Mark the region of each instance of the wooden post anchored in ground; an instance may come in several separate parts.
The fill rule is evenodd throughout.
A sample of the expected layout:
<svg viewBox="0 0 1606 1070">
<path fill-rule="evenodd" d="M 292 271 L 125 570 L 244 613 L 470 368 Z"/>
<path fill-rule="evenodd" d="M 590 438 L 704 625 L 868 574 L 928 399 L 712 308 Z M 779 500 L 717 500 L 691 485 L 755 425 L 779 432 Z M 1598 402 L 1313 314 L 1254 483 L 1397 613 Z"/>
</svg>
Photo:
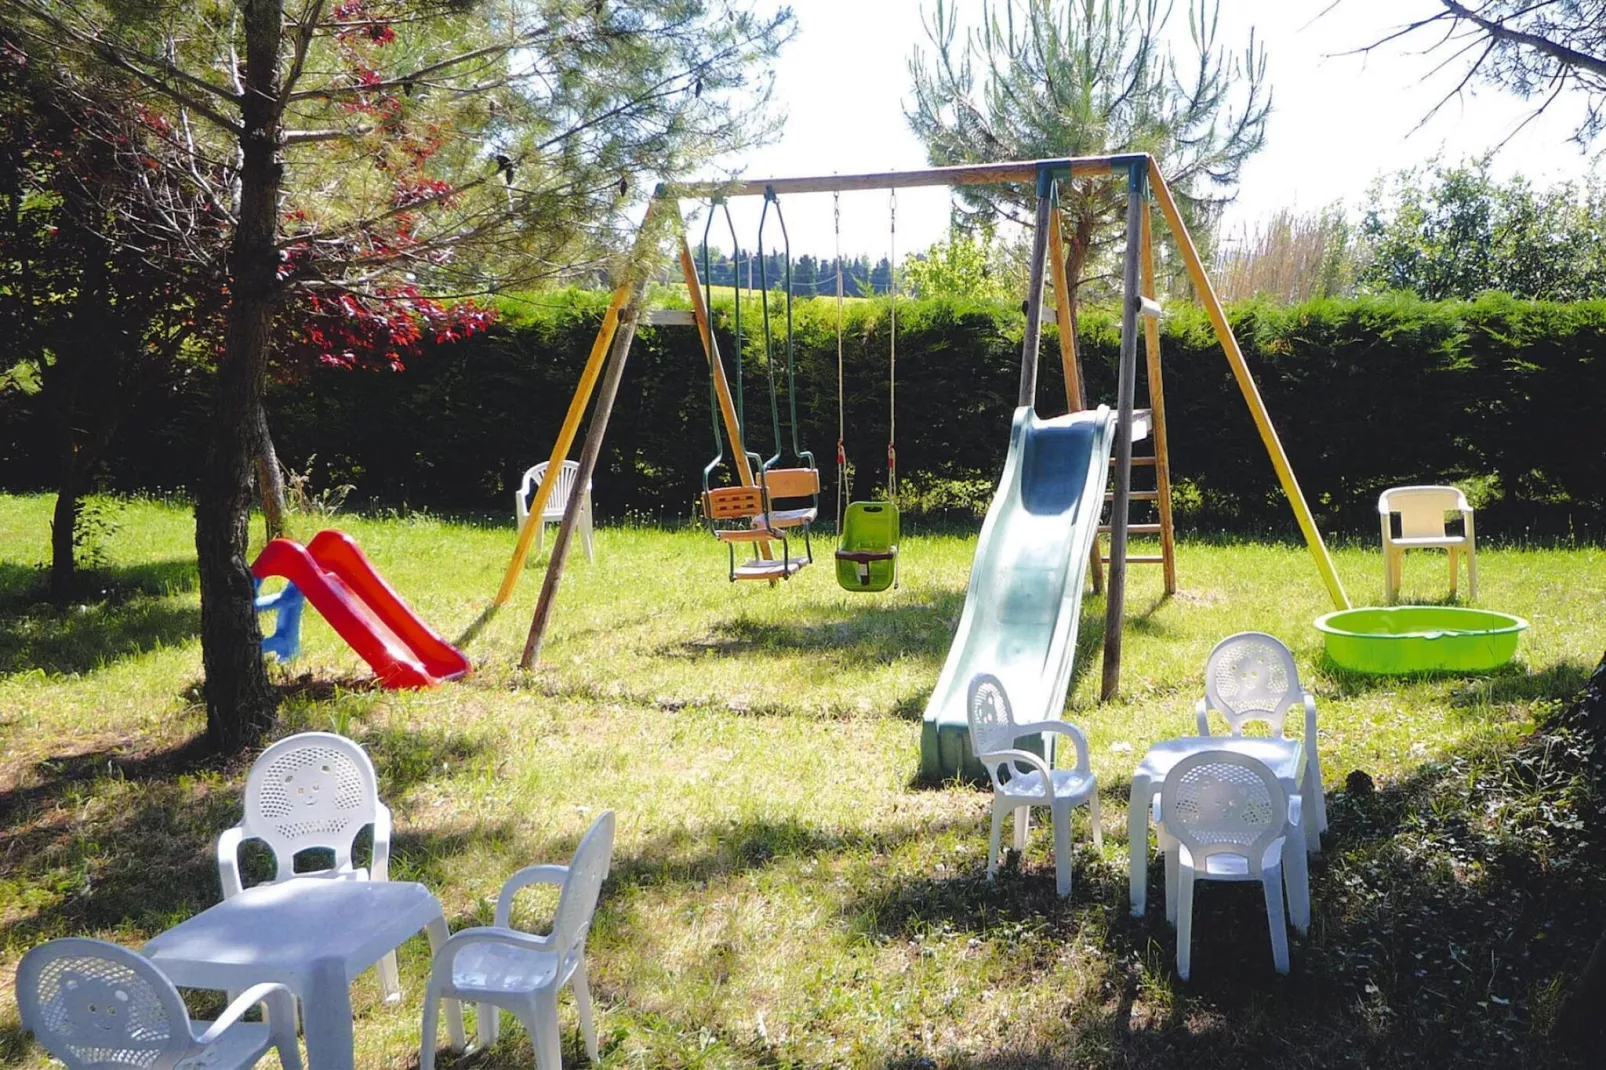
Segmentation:
<svg viewBox="0 0 1606 1070">
<path fill-rule="evenodd" d="M 1141 212 L 1146 173 L 1142 165 L 1134 164 L 1129 171 L 1120 360 L 1118 382 L 1118 411 L 1115 448 L 1115 487 L 1112 502 L 1109 565 L 1102 673 L 1101 701 L 1109 701 L 1118 694 L 1122 650 L 1132 452 L 1132 433 L 1140 304 L 1139 273 L 1142 239 Z"/>
<path fill-rule="evenodd" d="M 520 663 L 522 669 L 531 669 L 538 659 L 573 535 L 585 497 L 584 490 L 590 484 L 639 319 L 645 278 L 638 278 L 631 286 L 631 296 L 620 317 L 619 326 L 614 336 L 608 365 L 583 447 L 575 480 L 555 541 Z"/>
</svg>

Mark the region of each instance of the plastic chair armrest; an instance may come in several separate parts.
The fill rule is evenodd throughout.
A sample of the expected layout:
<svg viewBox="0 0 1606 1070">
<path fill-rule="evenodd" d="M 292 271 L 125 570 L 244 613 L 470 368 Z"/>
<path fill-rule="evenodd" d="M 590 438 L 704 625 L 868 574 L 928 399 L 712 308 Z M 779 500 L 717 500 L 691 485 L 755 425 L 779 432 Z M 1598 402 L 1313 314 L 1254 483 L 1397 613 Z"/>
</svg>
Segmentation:
<svg viewBox="0 0 1606 1070">
<path fill-rule="evenodd" d="M 1041 756 L 1029 751 L 1018 749 L 1008 749 L 976 755 L 977 760 L 987 767 L 995 783 L 995 788 L 1000 786 L 995 766 L 1008 762 L 1013 768 L 1014 762 L 1028 766 L 1042 775 L 1046 785 L 1051 779 L 1051 771 Z"/>
<path fill-rule="evenodd" d="M 375 881 L 388 881 L 388 863 L 390 855 L 393 826 L 393 816 L 388 807 L 381 803 L 376 808 L 374 824 L 372 854 L 370 869 L 370 878 Z"/>
<path fill-rule="evenodd" d="M 513 874 L 504 884 L 499 896 L 495 916 L 495 926 L 511 931 L 510 919 L 513 903 L 517 892 L 533 884 L 549 884 L 561 887 L 568 879 L 569 867 L 551 864 L 527 866 Z"/>
<path fill-rule="evenodd" d="M 535 951 L 555 951 L 551 937 L 526 933 L 502 926 L 479 926 L 461 930 L 451 935 L 434 954 L 432 968 L 435 976 L 450 979 L 452 966 L 458 953 L 466 947 L 475 944 L 495 944 Z"/>
<path fill-rule="evenodd" d="M 1074 744 L 1077 754 L 1076 768 L 1081 771 L 1086 771 L 1089 767 L 1089 748 L 1085 733 L 1076 725 L 1062 721 L 1045 721 L 1033 727 L 1031 734 L 1044 733 L 1068 736 Z"/>
<path fill-rule="evenodd" d="M 243 889 L 238 857 L 239 848 L 246 838 L 244 829 L 238 825 L 226 830 L 219 836 L 216 847 L 218 871 L 224 900 L 230 898 L 240 893 Z"/>
<path fill-rule="evenodd" d="M 203 1034 L 195 1039 L 195 1043 L 202 1046 L 208 1046 L 217 1042 L 227 1030 L 239 1022 L 246 1012 L 259 1003 L 266 1005 L 269 1015 L 282 1021 L 290 1021 L 294 1011 L 293 993 L 286 985 L 278 983 L 260 983 L 248 989 L 230 1003 L 217 1020 L 213 1022 Z"/>
<path fill-rule="evenodd" d="M 1198 735 L 1203 736 L 1211 735 L 1209 720 L 1209 707 L 1207 698 L 1201 698 L 1196 705 L 1196 724 Z"/>
</svg>

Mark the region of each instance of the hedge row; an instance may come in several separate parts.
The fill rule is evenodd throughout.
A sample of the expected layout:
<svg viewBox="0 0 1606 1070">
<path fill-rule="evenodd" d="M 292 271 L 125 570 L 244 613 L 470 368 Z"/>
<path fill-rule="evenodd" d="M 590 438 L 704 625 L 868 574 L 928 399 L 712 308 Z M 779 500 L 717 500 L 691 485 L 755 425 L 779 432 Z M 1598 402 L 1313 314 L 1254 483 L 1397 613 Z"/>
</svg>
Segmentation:
<svg viewBox="0 0 1606 1070">
<path fill-rule="evenodd" d="M 1232 310 L 1233 324 L 1301 482 L 1324 529 L 1370 535 L 1378 489 L 1403 482 L 1470 482 L 1483 509 L 1480 531 L 1598 533 L 1606 516 L 1606 301 L 1558 305 L 1489 295 L 1472 302 L 1426 303 L 1407 297 L 1317 301 L 1290 307 L 1250 302 Z M 546 456 L 593 337 L 604 295 L 565 294 L 508 317 L 486 335 L 433 349 L 401 374 L 326 372 L 272 391 L 271 416 L 282 458 L 299 470 L 313 457 L 314 484 L 352 483 L 355 501 L 449 510 L 511 509 L 510 490 L 525 467 Z M 943 300 L 902 301 L 898 305 L 898 458 L 917 512 L 965 511 L 984 501 L 1002 462 L 1017 385 L 1023 318 L 1018 308 Z M 1181 523 L 1196 528 L 1293 530 L 1270 465 L 1205 316 L 1184 305 L 1164 323 L 1165 392 Z M 596 488 L 597 508 L 604 515 L 687 516 L 714 447 L 705 363 L 693 328 L 642 328 L 618 399 Z M 862 488 L 882 482 L 887 431 L 888 303 L 876 299 L 849 303 L 844 326 L 846 445 Z M 203 384 L 193 383 L 145 409 L 126 431 L 107 477 L 119 489 L 183 486 L 194 480 Z M 803 440 L 833 482 L 836 433 L 836 303 L 818 298 L 798 303 L 794 324 Z M 49 485 L 50 471 L 25 399 L 11 395 L 5 425 L 21 432 L 0 443 L 0 480 L 10 487 Z M 1113 400 L 1120 325 L 1111 312 L 1091 309 L 1081 322 L 1089 399 Z M 744 311 L 750 448 L 772 452 L 756 304 Z M 1044 332 L 1038 407 L 1056 413 L 1065 405 L 1054 330 Z M 715 309 L 725 351 L 732 351 L 729 305 Z"/>
</svg>

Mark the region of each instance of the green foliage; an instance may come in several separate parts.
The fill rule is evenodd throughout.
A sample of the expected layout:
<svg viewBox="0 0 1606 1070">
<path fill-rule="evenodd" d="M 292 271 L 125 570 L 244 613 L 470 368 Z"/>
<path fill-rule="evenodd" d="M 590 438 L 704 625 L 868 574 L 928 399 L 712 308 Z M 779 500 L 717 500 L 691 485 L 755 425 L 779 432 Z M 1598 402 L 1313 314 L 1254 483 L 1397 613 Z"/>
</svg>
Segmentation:
<svg viewBox="0 0 1606 1070">
<path fill-rule="evenodd" d="M 1168 25 L 1173 6 L 1150 0 L 990 0 L 981 7 L 977 22 L 960 39 L 958 4 L 937 0 L 925 17 L 931 49 L 917 51 L 909 63 L 915 103 L 906 115 L 934 165 L 1147 152 L 1156 157 L 1202 245 L 1213 212 L 1230 199 L 1242 163 L 1262 147 L 1270 102 L 1263 52 L 1251 35 L 1241 54 L 1217 42 L 1218 1 L 1189 0 L 1187 45 L 1173 49 Z M 1081 278 L 1103 268 L 1090 259 L 1121 234 L 1126 190 L 1108 182 L 1066 183 L 1060 195 L 1072 302 Z M 1030 188 L 967 186 L 957 190 L 965 211 L 985 221 L 1002 217 L 1029 223 L 1034 195 Z"/>
<path fill-rule="evenodd" d="M 905 261 L 901 269 L 903 291 L 918 297 L 939 297 L 1002 301 L 1019 291 L 1012 274 L 1002 263 L 991 233 L 985 230 L 978 233 L 955 226 L 950 228 L 949 236 L 931 245 L 926 251 Z"/>
<path fill-rule="evenodd" d="M 1389 484 L 1472 480 L 1480 490 L 1480 532 L 1588 534 L 1606 527 L 1606 455 L 1598 448 L 1599 399 L 1606 395 L 1606 302 L 1560 304 L 1486 295 L 1472 302 L 1429 302 L 1396 294 L 1278 306 L 1264 300 L 1237 305 L 1228 313 L 1304 489 L 1324 528 L 1373 537 L 1375 495 Z M 502 301 L 504 320 L 484 336 L 431 348 L 403 375 L 328 373 L 274 387 L 270 401 L 285 460 L 320 485 L 355 485 L 351 501 L 503 512 L 519 474 L 547 453 L 589 348 L 606 295 L 580 292 Z M 972 488 L 997 480 L 1016 394 L 1023 320 L 1014 302 L 904 298 L 898 302 L 898 455 L 913 509 L 968 520 L 979 499 Z M 1173 304 L 1162 333 L 1174 477 L 1189 490 L 1179 502 L 1179 519 L 1192 528 L 1293 532 L 1289 510 L 1206 317 L 1191 306 Z M 616 405 L 595 484 L 601 514 L 688 517 L 702 468 L 714 454 L 705 363 L 695 331 L 682 327 L 642 327 Z M 877 299 L 846 301 L 843 314 L 846 447 L 860 491 L 884 483 L 889 346 L 888 304 Z M 194 478 L 200 383 L 142 410 L 110 465 L 114 487 L 173 487 Z M 796 303 L 795 336 L 802 438 L 828 470 L 837 427 L 836 301 L 825 296 Z M 1120 320 L 1113 310 L 1089 309 L 1080 318 L 1084 378 L 1092 404 L 1113 400 Z M 27 395 L 0 393 L 0 487 L 41 486 L 42 476 L 25 441 Z M 751 450 L 773 453 L 756 301 L 744 310 L 743 374 Z M 1057 339 L 1051 324 L 1042 342 L 1039 407 L 1050 414 L 1064 408 Z M 731 304 L 715 292 L 715 331 L 734 375 Z"/>
<path fill-rule="evenodd" d="M 1488 156 L 1451 167 L 1436 161 L 1374 182 L 1361 228 L 1368 255 L 1358 280 L 1369 290 L 1408 290 L 1425 299 L 1470 298 L 1485 291 L 1502 291 L 1519 297 L 1566 301 L 1597 297 L 1606 291 L 1606 187 L 1598 178 L 1586 184 L 1562 183 L 1542 191 L 1520 176 L 1503 183 L 1491 176 Z"/>
</svg>

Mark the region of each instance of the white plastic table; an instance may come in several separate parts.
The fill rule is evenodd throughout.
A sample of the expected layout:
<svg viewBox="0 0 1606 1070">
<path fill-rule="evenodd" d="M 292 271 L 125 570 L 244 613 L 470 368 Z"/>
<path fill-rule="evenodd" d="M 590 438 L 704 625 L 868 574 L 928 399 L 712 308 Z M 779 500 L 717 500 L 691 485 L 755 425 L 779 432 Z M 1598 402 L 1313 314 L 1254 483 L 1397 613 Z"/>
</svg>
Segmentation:
<svg viewBox="0 0 1606 1070">
<path fill-rule="evenodd" d="M 150 940 L 142 950 L 178 987 L 238 991 L 266 981 L 287 985 L 301 1001 L 308 1064 L 321 1070 L 354 1070 L 353 1024 L 349 985 L 357 975 L 421 930 L 427 930 L 433 950 L 445 942 L 449 933 L 440 904 L 423 885 L 409 882 L 359 881 L 307 877 L 253 887 L 208 909 Z M 451 1045 L 459 1052 L 466 1047 L 460 1004 L 447 1000 L 446 1015 Z"/>
<path fill-rule="evenodd" d="M 1142 916 L 1146 910 L 1146 887 L 1148 856 L 1148 825 L 1153 797 L 1171 770 L 1184 758 L 1206 750 L 1225 750 L 1252 757 L 1266 764 L 1290 795 L 1314 789 L 1300 784 L 1305 760 L 1300 740 L 1275 737 L 1192 736 L 1162 741 L 1149 749 L 1133 774 L 1129 799 L 1129 896 L 1132 916 Z M 1316 835 L 1313 800 L 1306 798 L 1302 804 L 1305 817 L 1302 823 L 1309 848 L 1310 838 Z"/>
</svg>

